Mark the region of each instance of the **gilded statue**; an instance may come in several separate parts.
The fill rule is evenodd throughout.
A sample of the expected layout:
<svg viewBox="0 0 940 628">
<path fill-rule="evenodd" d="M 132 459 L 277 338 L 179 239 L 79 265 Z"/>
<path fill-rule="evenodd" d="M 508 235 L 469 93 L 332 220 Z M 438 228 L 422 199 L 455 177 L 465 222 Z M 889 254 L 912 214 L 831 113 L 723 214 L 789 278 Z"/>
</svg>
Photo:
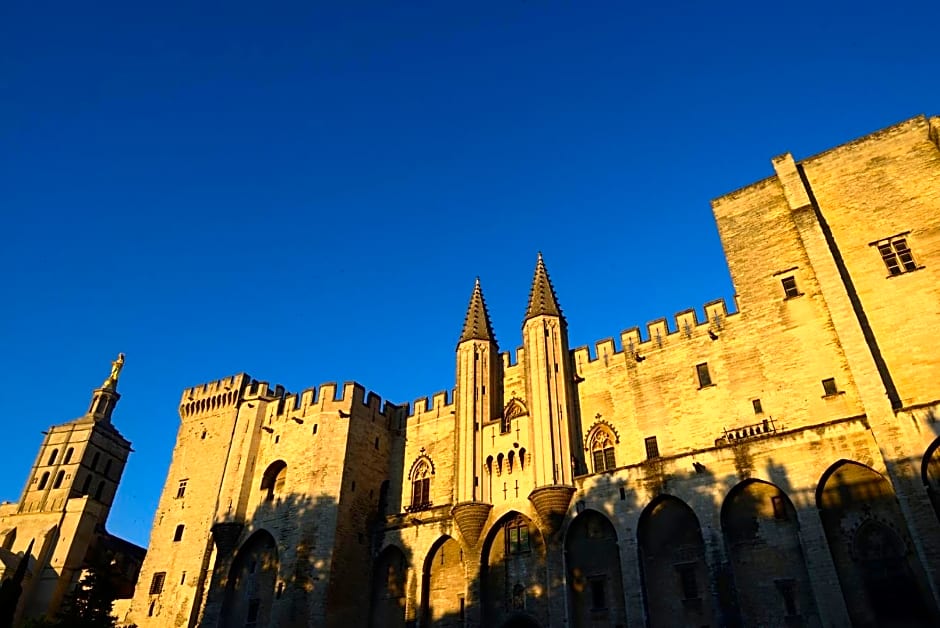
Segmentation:
<svg viewBox="0 0 940 628">
<path fill-rule="evenodd" d="M 125 361 L 125 353 L 119 353 L 117 359 L 112 362 L 111 370 L 110 374 L 101 387 L 108 389 L 115 390 L 117 385 L 119 376 Z"/>
</svg>

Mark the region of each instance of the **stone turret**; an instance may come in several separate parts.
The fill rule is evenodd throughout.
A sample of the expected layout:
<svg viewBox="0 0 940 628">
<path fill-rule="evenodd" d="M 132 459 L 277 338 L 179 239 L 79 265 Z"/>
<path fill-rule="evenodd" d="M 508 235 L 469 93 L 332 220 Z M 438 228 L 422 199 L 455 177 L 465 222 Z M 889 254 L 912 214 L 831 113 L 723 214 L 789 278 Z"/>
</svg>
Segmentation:
<svg viewBox="0 0 940 628">
<path fill-rule="evenodd" d="M 457 350 L 455 411 L 456 467 L 456 503 L 454 514 L 463 535 L 471 545 L 476 542 L 490 507 L 491 496 L 484 494 L 481 478 L 483 473 L 482 460 L 482 426 L 496 419 L 500 408 L 499 382 L 501 360 L 478 278 L 471 296 Z"/>
<path fill-rule="evenodd" d="M 529 412 L 532 418 L 532 435 L 535 478 L 535 487 L 530 498 L 548 528 L 554 529 L 564 515 L 573 492 L 573 470 L 572 441 L 578 441 L 573 399 L 572 369 L 568 347 L 567 326 L 542 257 L 539 252 L 523 326 L 526 388 Z"/>
</svg>

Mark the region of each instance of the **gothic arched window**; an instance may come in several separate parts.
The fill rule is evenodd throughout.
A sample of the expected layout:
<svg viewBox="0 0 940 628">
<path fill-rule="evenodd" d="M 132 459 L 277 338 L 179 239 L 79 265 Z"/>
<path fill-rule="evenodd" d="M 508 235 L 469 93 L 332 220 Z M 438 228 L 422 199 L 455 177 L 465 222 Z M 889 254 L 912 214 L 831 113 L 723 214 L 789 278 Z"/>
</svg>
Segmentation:
<svg viewBox="0 0 940 628">
<path fill-rule="evenodd" d="M 410 512 L 424 510 L 430 508 L 432 504 L 430 497 L 430 482 L 432 471 L 430 466 L 427 460 L 421 459 L 413 469 L 411 477 L 412 489 L 412 498 L 411 505 L 407 510 Z"/>
<path fill-rule="evenodd" d="M 597 429 L 591 440 L 590 448 L 595 473 L 598 473 L 616 468 L 614 441 L 611 437 L 610 433 L 605 429 Z"/>
</svg>

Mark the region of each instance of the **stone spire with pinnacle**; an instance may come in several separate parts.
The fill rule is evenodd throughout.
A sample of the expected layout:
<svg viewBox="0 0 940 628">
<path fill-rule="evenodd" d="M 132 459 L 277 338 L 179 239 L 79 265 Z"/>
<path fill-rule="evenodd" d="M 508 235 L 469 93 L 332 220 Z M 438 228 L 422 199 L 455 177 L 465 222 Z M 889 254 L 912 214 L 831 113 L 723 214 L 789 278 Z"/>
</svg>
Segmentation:
<svg viewBox="0 0 940 628">
<path fill-rule="evenodd" d="M 468 307 L 462 332 L 458 343 L 470 340 L 480 340 L 496 342 L 495 337 L 483 296 L 479 278 L 476 278 L 475 284 Z"/>
<path fill-rule="evenodd" d="M 539 252 L 528 303 L 526 314 L 524 320 L 528 320 L 536 316 L 545 315 L 563 317 L 557 301 L 556 295 L 543 260 L 541 252 Z"/>
</svg>

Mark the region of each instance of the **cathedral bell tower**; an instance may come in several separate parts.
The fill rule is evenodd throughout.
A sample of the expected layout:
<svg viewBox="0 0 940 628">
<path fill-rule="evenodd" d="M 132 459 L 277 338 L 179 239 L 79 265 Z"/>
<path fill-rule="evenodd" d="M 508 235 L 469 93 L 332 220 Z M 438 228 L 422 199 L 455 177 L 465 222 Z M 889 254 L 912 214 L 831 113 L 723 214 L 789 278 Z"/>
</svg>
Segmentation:
<svg viewBox="0 0 940 628">
<path fill-rule="evenodd" d="M 456 478 L 454 515 L 463 535 L 471 544 L 475 544 L 491 506 L 489 496 L 483 495 L 482 426 L 495 419 L 499 412 L 500 355 L 483 296 L 479 279 L 477 279 L 470 300 L 461 335 L 456 350 L 455 438 L 456 442 Z"/>
<path fill-rule="evenodd" d="M 90 405 L 84 416 L 69 422 L 51 427 L 45 434 L 43 443 L 19 503 L 18 513 L 64 511 L 68 500 L 86 496 L 100 505 L 102 526 L 106 519 L 131 449 L 130 444 L 111 423 L 112 414 L 120 397 L 116 387 L 125 359 L 123 352 L 112 363 L 110 374 L 100 387 L 93 391 Z"/>
<path fill-rule="evenodd" d="M 523 326 L 523 341 L 525 360 L 526 396 L 532 423 L 533 466 L 536 487 L 529 496 L 543 520 L 551 528 L 556 528 L 563 518 L 573 493 L 574 458 L 572 454 L 572 439 L 577 439 L 572 370 L 568 345 L 567 327 L 542 257 L 539 252 Z"/>
</svg>

